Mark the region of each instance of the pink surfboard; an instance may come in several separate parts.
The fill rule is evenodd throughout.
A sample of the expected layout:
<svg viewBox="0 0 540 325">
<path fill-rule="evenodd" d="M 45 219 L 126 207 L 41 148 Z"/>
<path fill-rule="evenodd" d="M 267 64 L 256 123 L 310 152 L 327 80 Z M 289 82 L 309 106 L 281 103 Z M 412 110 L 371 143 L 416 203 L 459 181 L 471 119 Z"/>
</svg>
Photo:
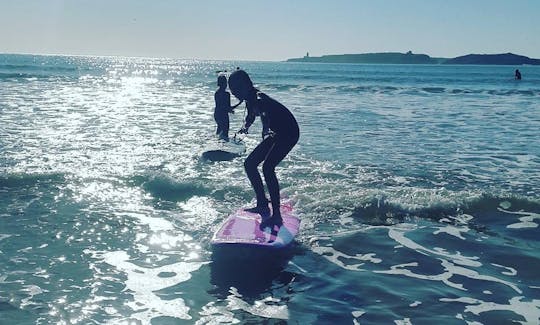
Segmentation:
<svg viewBox="0 0 540 325">
<path fill-rule="evenodd" d="M 300 220 L 295 213 L 292 202 L 289 200 L 281 202 L 281 213 L 283 220 L 283 224 L 278 231 L 276 226 L 273 230 L 268 227 L 261 231 L 259 228 L 261 221 L 261 217 L 259 214 L 247 212 L 241 209 L 230 215 L 213 236 L 211 243 L 215 245 L 230 244 L 240 244 L 279 248 L 284 247 L 291 243 L 299 231 L 300 224 Z"/>
</svg>

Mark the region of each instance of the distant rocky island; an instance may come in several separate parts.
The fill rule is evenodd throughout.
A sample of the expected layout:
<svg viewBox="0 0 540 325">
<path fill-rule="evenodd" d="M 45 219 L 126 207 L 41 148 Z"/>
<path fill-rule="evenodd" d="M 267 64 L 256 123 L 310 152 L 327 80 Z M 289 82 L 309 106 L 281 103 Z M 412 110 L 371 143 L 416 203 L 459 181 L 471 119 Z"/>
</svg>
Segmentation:
<svg viewBox="0 0 540 325">
<path fill-rule="evenodd" d="M 309 52 L 302 58 L 296 58 L 288 59 L 287 62 L 306 62 L 329 63 L 355 63 L 388 64 L 464 64 L 487 65 L 540 65 L 540 59 L 534 59 L 524 56 L 511 53 L 499 54 L 472 54 L 451 58 L 434 58 L 424 54 L 414 54 L 410 51 L 406 53 L 391 52 L 377 53 L 353 54 L 329 55 L 325 55 L 318 57 L 309 56 Z"/>
</svg>

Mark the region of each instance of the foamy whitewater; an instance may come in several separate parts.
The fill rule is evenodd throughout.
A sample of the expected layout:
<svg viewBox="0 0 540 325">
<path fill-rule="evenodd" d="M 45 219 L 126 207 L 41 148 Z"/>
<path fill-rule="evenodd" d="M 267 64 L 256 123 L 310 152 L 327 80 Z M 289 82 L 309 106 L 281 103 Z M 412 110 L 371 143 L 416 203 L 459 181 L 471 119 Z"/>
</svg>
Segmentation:
<svg viewBox="0 0 540 325">
<path fill-rule="evenodd" d="M 539 324 L 540 318 L 540 66 L 369 65 L 207 61 L 159 59 L 13 55 L 0 55 L 0 324 L 216 324 L 221 323 L 360 324 Z M 218 70 L 234 70 L 238 66 L 248 71 L 259 89 L 292 109 L 301 127 L 300 142 L 277 169 L 283 193 L 293 200 L 302 220 L 300 233 L 291 248 L 278 251 L 236 248 L 221 251 L 213 250 L 209 240 L 227 215 L 252 201 L 253 193 L 242 168 L 245 156 L 215 163 L 200 156 L 214 140 L 213 98 Z M 244 140 L 248 153 L 260 140 L 260 123 L 258 119 Z M 242 104 L 231 117 L 231 134 L 240 128 L 245 112 Z M 516 67 L 522 72 L 523 81 L 513 80 Z"/>
</svg>

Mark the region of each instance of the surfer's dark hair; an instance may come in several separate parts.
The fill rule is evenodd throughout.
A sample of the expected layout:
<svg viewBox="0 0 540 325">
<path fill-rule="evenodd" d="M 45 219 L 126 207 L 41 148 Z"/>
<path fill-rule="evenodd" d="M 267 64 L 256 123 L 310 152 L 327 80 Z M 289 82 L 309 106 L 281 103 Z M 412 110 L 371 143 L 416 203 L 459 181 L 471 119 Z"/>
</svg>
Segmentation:
<svg viewBox="0 0 540 325">
<path fill-rule="evenodd" d="M 235 70 L 229 77 L 229 86 L 232 82 L 233 83 L 240 81 L 243 81 L 247 83 L 253 88 L 253 84 L 248 74 L 243 70 Z"/>
<path fill-rule="evenodd" d="M 217 79 L 217 85 L 221 87 L 222 86 L 226 87 L 227 85 L 227 79 L 225 75 L 219 75 Z"/>
</svg>

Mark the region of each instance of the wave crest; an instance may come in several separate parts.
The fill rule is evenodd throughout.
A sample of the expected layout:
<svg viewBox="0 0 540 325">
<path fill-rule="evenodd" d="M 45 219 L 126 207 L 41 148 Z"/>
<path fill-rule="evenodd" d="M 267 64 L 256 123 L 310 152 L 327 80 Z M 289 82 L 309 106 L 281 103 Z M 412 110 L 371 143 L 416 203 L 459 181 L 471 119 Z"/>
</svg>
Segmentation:
<svg viewBox="0 0 540 325">
<path fill-rule="evenodd" d="M 185 201 L 194 196 L 200 196 L 209 194 L 210 190 L 201 185 L 197 181 L 191 180 L 177 180 L 167 175 L 161 173 L 148 175 L 136 176 L 132 179 L 135 184 L 140 186 L 147 192 L 157 199 L 176 202 L 181 201 Z"/>
</svg>

